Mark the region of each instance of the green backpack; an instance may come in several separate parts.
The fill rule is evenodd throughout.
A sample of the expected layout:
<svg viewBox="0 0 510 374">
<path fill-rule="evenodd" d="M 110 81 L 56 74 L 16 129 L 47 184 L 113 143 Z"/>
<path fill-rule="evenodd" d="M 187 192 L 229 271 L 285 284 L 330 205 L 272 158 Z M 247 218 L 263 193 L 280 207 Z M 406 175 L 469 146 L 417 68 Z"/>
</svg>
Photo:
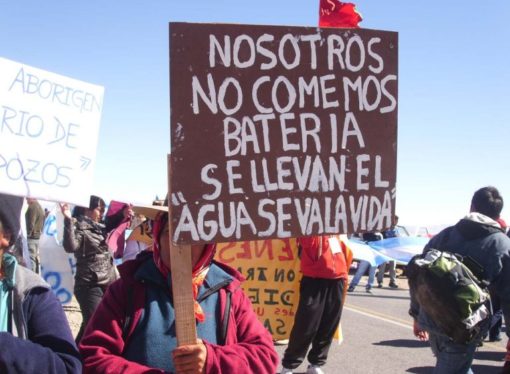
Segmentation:
<svg viewBox="0 0 510 374">
<path fill-rule="evenodd" d="M 483 337 L 488 330 L 492 313 L 489 292 L 487 288 L 487 283 L 479 279 L 473 273 L 480 274 L 481 266 L 469 257 L 463 258 L 452 253 L 435 249 L 431 249 L 424 254 L 413 257 L 407 267 L 407 272 L 411 296 L 442 331 L 455 342 L 464 344 Z"/>
</svg>

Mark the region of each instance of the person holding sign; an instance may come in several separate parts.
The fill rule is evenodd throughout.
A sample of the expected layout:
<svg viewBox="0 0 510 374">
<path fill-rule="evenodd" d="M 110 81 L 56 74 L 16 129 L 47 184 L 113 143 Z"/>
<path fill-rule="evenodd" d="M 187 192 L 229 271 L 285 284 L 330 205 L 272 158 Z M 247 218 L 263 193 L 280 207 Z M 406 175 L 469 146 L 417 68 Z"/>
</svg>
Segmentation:
<svg viewBox="0 0 510 374">
<path fill-rule="evenodd" d="M 311 348 L 307 357 L 310 364 L 307 370 L 307 374 L 323 374 L 321 367 L 326 363 L 329 349 L 341 317 L 344 293 L 348 277 L 348 268 L 345 253 L 345 244 L 336 236 L 315 236 L 296 239 L 301 255 L 301 270 L 303 274 L 300 287 L 300 299 L 288 345 L 282 361 L 282 374 L 291 374 L 303 361 L 311 343 Z"/>
<path fill-rule="evenodd" d="M 0 194 L 0 353 L 0 372 L 33 373 L 81 373 L 82 367 L 80 356 L 72 336 L 71 331 L 61 305 L 51 288 L 43 279 L 29 269 L 19 265 L 15 257 L 7 251 L 12 246 L 20 230 L 20 215 L 24 198 Z"/>
<path fill-rule="evenodd" d="M 121 278 L 110 286 L 90 322 L 80 343 L 85 372 L 96 373 L 174 372 L 179 373 L 276 373 L 278 356 L 274 349 L 271 336 L 258 320 L 250 301 L 241 288 L 242 276 L 236 270 L 213 260 L 216 244 L 192 245 L 193 286 L 194 308 L 198 338 L 197 344 L 177 346 L 170 268 L 170 254 L 168 214 L 162 212 L 156 217 L 153 228 L 153 252 L 143 252 L 138 257 L 119 266 Z M 154 209 L 167 211 L 168 207 L 154 207 Z"/>
<path fill-rule="evenodd" d="M 76 206 L 73 219 L 68 204 L 61 204 L 61 209 L 64 216 L 64 225 L 63 246 L 66 252 L 75 254 L 76 262 L 76 268 L 74 293 L 80 306 L 83 318 L 81 326 L 75 341 L 78 343 L 89 320 L 102 298 L 107 287 L 118 278 L 112 255 L 106 242 L 107 235 L 114 227 L 106 227 L 102 222 L 105 206 L 104 200 L 96 196 L 91 196 L 88 210 Z M 132 212 L 128 205 L 124 211 L 126 217 L 130 216 Z"/>
</svg>

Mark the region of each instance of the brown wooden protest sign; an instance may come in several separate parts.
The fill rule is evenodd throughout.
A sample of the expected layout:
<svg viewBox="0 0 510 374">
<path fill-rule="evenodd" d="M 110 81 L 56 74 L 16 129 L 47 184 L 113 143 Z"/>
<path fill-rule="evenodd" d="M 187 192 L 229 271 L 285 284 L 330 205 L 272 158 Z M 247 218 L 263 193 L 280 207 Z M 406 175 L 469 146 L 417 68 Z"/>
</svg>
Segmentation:
<svg viewBox="0 0 510 374">
<path fill-rule="evenodd" d="M 173 241 L 181 243 L 204 242 L 224 242 L 255 239 L 300 237 L 315 234 L 330 234 L 383 229 L 390 226 L 395 204 L 397 137 L 397 74 L 398 36 L 395 32 L 361 29 L 325 29 L 298 27 L 170 23 L 171 143 L 173 177 L 171 182 Z"/>
</svg>

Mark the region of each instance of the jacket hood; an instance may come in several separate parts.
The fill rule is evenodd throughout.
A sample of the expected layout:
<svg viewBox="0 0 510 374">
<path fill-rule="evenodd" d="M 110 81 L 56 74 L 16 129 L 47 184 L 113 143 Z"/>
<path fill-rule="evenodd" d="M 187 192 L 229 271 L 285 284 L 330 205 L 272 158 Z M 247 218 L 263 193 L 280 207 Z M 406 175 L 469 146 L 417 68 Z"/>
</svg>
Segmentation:
<svg viewBox="0 0 510 374">
<path fill-rule="evenodd" d="M 459 221 L 455 226 L 461 235 L 467 240 L 471 240 L 484 237 L 491 234 L 498 232 L 504 232 L 498 222 L 480 213 L 472 212 Z"/>
<path fill-rule="evenodd" d="M 135 259 L 126 261 L 121 264 L 117 268 L 122 279 L 129 281 L 134 281 L 134 275 L 136 271 L 148 258 L 152 257 L 152 251 L 145 250 L 138 255 Z"/>
<path fill-rule="evenodd" d="M 20 230 L 20 219 L 23 202 L 23 198 L 21 197 L 8 195 L 6 194 L 0 193 L 0 219 L 5 227 L 10 231 L 11 235 L 11 239 L 10 244 L 12 245 L 15 241 L 19 234 Z"/>
<path fill-rule="evenodd" d="M 214 260 L 211 262 L 219 267 L 229 275 L 233 278 L 233 280 L 226 289 L 230 291 L 231 293 L 241 286 L 241 284 L 245 279 L 245 278 L 240 272 L 233 268 L 227 265 L 217 261 Z"/>
</svg>

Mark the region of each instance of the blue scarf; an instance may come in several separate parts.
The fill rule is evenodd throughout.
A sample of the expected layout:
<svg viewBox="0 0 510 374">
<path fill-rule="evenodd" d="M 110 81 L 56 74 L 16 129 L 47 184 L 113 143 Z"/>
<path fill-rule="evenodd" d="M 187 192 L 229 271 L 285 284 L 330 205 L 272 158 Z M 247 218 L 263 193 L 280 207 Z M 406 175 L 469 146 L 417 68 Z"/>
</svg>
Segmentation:
<svg viewBox="0 0 510 374">
<path fill-rule="evenodd" d="M 10 326 L 8 326 L 9 317 L 9 313 L 10 313 L 8 300 L 10 292 L 14 287 L 15 283 L 15 274 L 17 263 L 16 259 L 14 256 L 4 252 L 2 259 L 2 267 L 4 274 L 4 278 L 0 282 L 0 332 L 6 332 L 10 330 Z"/>
</svg>

